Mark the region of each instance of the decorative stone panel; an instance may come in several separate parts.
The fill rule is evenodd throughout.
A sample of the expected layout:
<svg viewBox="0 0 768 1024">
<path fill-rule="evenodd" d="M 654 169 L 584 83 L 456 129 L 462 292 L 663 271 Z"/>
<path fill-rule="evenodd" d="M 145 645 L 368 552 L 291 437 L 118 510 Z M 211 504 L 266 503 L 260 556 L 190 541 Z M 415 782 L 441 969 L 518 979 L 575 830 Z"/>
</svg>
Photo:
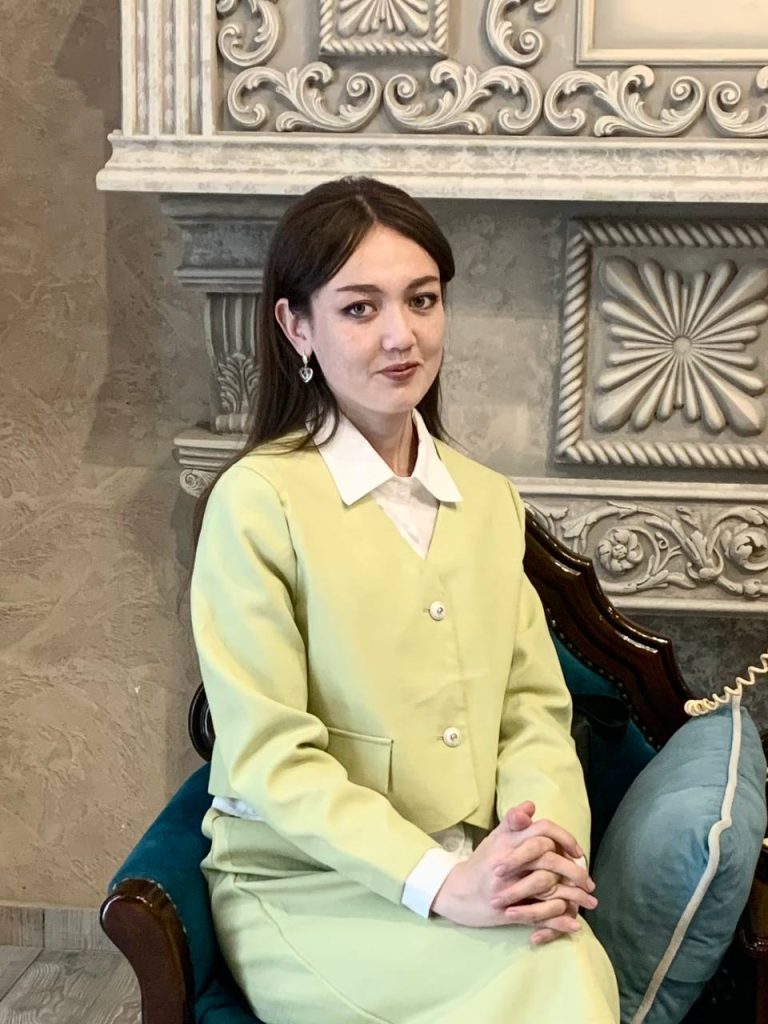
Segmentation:
<svg viewBox="0 0 768 1024">
<path fill-rule="evenodd" d="M 449 11 L 449 0 L 320 0 L 320 53 L 336 56 L 446 55 Z"/>
<path fill-rule="evenodd" d="M 768 226 L 758 223 L 580 220 L 570 226 L 567 249 L 556 454 L 561 461 L 606 465 L 765 470 L 768 466 L 768 424 L 766 396 L 768 385 Z"/>
</svg>

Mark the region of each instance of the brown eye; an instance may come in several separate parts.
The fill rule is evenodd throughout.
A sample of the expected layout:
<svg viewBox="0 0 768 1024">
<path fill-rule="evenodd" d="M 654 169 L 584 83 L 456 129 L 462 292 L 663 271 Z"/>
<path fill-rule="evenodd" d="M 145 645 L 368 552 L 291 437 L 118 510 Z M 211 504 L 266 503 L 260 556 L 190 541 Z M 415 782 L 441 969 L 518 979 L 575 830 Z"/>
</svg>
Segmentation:
<svg viewBox="0 0 768 1024">
<path fill-rule="evenodd" d="M 415 308 L 422 311 L 430 309 L 437 303 L 438 296 L 434 293 L 421 293 L 421 294 L 414 296 L 411 301 L 415 304 Z"/>
</svg>

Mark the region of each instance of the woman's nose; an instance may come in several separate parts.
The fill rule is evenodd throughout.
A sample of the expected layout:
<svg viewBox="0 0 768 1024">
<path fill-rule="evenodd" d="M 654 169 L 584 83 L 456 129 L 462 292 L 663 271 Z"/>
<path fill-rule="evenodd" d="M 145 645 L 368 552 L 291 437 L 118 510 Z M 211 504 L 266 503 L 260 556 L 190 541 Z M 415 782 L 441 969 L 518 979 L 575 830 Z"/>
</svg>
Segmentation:
<svg viewBox="0 0 768 1024">
<path fill-rule="evenodd" d="M 382 344 L 388 348 L 409 348 L 415 340 L 413 327 L 407 310 L 395 307 L 387 312 L 382 321 Z"/>
</svg>

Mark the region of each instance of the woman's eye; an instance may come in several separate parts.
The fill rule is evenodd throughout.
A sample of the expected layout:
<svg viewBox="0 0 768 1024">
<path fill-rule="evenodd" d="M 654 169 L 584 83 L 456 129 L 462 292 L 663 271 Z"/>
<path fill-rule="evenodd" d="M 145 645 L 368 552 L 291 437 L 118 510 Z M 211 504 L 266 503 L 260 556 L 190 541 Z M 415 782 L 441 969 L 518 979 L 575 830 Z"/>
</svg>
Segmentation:
<svg viewBox="0 0 768 1024">
<path fill-rule="evenodd" d="M 417 309 L 422 310 L 431 309 L 437 302 L 438 296 L 434 293 L 423 293 L 413 297 L 411 301 Z"/>
<path fill-rule="evenodd" d="M 347 306 L 344 311 L 354 318 L 359 318 L 365 315 L 368 308 L 372 304 L 360 301 Z"/>
</svg>

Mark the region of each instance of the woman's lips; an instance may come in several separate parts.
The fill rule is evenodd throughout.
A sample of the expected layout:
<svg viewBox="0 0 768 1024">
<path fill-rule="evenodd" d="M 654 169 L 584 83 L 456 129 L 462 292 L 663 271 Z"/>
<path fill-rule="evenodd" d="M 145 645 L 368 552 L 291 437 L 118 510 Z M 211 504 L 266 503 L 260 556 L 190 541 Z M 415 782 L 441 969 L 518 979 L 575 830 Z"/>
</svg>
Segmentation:
<svg viewBox="0 0 768 1024">
<path fill-rule="evenodd" d="M 402 380 L 409 379 L 415 372 L 418 368 L 418 364 L 413 364 L 405 369 L 390 369 L 381 371 L 382 374 L 394 380 Z"/>
</svg>

